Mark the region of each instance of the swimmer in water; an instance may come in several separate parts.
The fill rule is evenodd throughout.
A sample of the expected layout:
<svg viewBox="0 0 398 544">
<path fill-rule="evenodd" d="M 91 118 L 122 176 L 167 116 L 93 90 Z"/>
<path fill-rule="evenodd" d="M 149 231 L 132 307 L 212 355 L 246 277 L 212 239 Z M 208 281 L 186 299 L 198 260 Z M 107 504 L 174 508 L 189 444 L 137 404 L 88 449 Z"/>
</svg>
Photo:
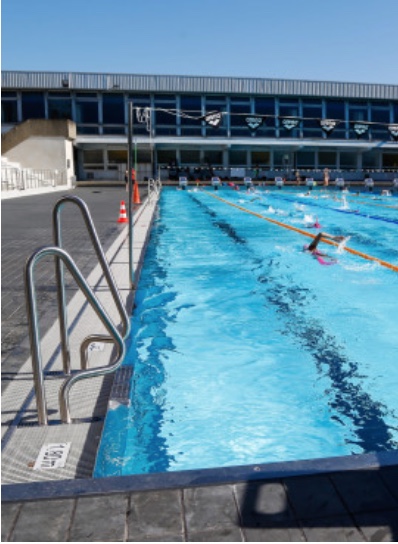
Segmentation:
<svg viewBox="0 0 398 544">
<path fill-rule="evenodd" d="M 317 248 L 318 245 L 322 239 L 329 239 L 340 243 L 346 239 L 344 236 L 335 236 L 322 232 L 320 232 L 308 246 L 305 246 L 304 250 L 310 253 L 317 259 L 320 264 L 335 264 L 338 260 L 334 258 L 325 253 L 319 251 Z M 329 260 L 325 261 L 322 257 L 325 257 Z"/>
</svg>

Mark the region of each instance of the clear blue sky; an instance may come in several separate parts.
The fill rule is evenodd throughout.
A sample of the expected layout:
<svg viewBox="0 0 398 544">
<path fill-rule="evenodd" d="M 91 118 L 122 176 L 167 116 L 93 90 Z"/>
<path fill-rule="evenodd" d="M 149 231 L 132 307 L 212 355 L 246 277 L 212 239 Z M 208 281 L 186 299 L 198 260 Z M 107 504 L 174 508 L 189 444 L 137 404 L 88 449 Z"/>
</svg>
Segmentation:
<svg viewBox="0 0 398 544">
<path fill-rule="evenodd" d="M 280 78 L 398 84 L 398 48 L 397 44 L 398 0 L 65 0 L 2 0 L 2 70 L 95 72 Z"/>
</svg>

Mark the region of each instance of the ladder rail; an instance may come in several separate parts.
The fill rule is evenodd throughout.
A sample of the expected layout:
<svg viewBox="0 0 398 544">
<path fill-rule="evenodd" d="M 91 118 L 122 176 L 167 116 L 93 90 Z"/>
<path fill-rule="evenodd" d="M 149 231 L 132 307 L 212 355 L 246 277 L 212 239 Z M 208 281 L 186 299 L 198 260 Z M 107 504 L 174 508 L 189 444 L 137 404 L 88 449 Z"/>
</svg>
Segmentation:
<svg viewBox="0 0 398 544">
<path fill-rule="evenodd" d="M 113 372 L 121 365 L 126 349 L 125 342 L 120 333 L 73 260 L 67 252 L 60 247 L 46 246 L 35 251 L 27 260 L 25 267 L 25 286 L 28 322 L 30 340 L 34 381 L 39 425 L 48 425 L 48 418 L 44 382 L 44 377 L 40 341 L 39 325 L 37 315 L 37 302 L 34 273 L 36 264 L 43 258 L 49 256 L 54 256 L 57 261 L 62 260 L 98 317 L 105 327 L 115 343 L 117 350 L 117 354 L 115 362 L 109 365 L 90 369 L 83 369 L 68 377 L 61 386 L 59 395 L 61 418 L 64 423 L 71 423 L 69 403 L 69 395 L 71 387 L 79 380 L 86 378 L 103 375 Z"/>
<path fill-rule="evenodd" d="M 86 203 L 79 197 L 71 195 L 66 195 L 57 201 L 54 207 L 52 216 L 53 228 L 54 245 L 58 247 L 62 248 L 61 224 L 61 212 L 64 206 L 68 202 L 74 204 L 80 209 L 89 235 L 108 285 L 122 321 L 122 332 L 123 338 L 127 338 L 130 332 L 131 324 L 127 311 L 121 297 L 111 270 L 106 258 L 88 207 Z M 66 305 L 66 294 L 65 290 L 63 265 L 61 259 L 56 259 L 56 275 L 59 319 L 64 373 L 70 376 L 71 372 L 70 349 L 69 344 Z"/>
</svg>

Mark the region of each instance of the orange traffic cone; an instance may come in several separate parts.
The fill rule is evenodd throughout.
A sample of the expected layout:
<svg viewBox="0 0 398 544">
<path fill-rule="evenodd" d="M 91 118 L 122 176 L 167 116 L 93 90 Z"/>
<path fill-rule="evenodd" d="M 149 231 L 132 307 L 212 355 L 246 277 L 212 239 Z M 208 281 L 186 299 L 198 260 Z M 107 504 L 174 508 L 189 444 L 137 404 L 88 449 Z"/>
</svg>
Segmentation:
<svg viewBox="0 0 398 544">
<path fill-rule="evenodd" d="M 134 186 L 133 203 L 136 204 L 141 204 L 140 196 L 139 192 L 138 183 L 137 184 L 135 181 Z"/>
<path fill-rule="evenodd" d="M 120 211 L 119 218 L 117 222 L 120 223 L 128 223 L 128 220 L 126 211 L 125 202 L 123 201 L 121 201 L 120 207 Z"/>
</svg>

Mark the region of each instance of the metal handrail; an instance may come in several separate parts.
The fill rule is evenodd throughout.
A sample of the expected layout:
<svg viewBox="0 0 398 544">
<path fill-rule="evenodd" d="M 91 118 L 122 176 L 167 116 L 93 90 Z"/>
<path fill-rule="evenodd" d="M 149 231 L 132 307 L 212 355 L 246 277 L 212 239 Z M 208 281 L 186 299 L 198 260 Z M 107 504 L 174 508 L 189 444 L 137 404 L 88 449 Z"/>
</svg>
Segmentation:
<svg viewBox="0 0 398 544">
<path fill-rule="evenodd" d="M 159 195 L 161 188 L 162 185 L 160 179 L 156 179 L 150 178 L 148 180 L 148 201 L 150 202 L 152 201 L 152 197 L 155 193 L 155 195 Z"/>
<path fill-rule="evenodd" d="M 122 334 L 124 339 L 129 335 L 131 326 L 129 317 L 118 290 L 112 273 L 103 250 L 87 205 L 81 198 L 70 195 L 61 198 L 55 205 L 53 211 L 53 228 L 54 244 L 58 247 L 62 248 L 60 213 L 65 203 L 69 202 L 78 206 L 82 214 L 89 234 L 99 262 L 122 320 Z M 56 258 L 56 273 L 58 304 L 59 319 L 64 373 L 69 375 L 71 373 L 70 356 L 70 352 L 67 328 L 66 298 L 64 281 L 63 266 L 60 260 Z"/>
<path fill-rule="evenodd" d="M 67 252 L 61 248 L 48 246 L 40 249 L 33 253 L 28 259 L 25 266 L 25 284 L 28 320 L 35 390 L 39 425 L 48 425 L 48 417 L 45 394 L 43 368 L 40 344 L 39 329 L 37 315 L 37 304 L 34 280 L 34 269 L 37 262 L 47 256 L 55 256 L 57 261 L 62 260 L 65 264 L 85 296 L 87 300 L 115 342 L 117 349 L 116 361 L 112 364 L 92 369 L 85 369 L 77 372 L 65 380 L 60 389 L 59 400 L 61 419 L 64 423 L 70 423 L 69 393 L 72 386 L 78 381 L 85 378 L 103 375 L 113 372 L 120 366 L 126 351 L 124 340 L 76 265 Z"/>
</svg>

